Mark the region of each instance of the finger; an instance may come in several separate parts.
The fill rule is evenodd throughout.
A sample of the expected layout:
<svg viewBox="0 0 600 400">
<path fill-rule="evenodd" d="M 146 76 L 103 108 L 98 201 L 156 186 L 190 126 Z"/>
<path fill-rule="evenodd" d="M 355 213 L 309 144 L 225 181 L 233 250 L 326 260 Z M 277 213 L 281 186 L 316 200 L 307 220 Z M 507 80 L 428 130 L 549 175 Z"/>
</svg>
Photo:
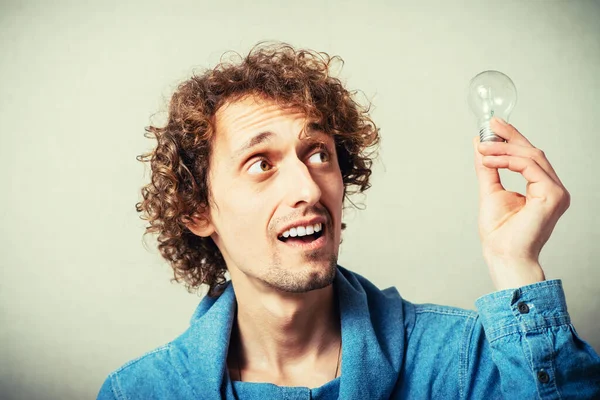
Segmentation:
<svg viewBox="0 0 600 400">
<path fill-rule="evenodd" d="M 527 197 L 534 199 L 539 199 L 545 202 L 549 199 L 553 199 L 555 197 L 559 197 L 559 193 L 564 189 L 556 183 L 535 161 L 529 158 L 510 156 L 483 156 L 483 163 L 490 168 L 506 168 L 512 171 L 520 173 L 529 183 L 527 190 Z"/>
<path fill-rule="evenodd" d="M 510 143 L 519 145 L 527 147 L 534 147 L 525 136 L 520 133 L 514 126 L 508 123 L 502 119 L 497 117 L 493 117 L 490 121 L 490 126 L 495 134 L 501 137 Z"/>
<path fill-rule="evenodd" d="M 497 169 L 484 166 L 483 164 L 483 155 L 479 152 L 478 147 L 480 140 L 480 136 L 475 136 L 473 139 L 474 153 L 475 169 L 479 184 L 479 193 L 480 199 L 490 194 L 504 189 L 500 180 L 500 177 Z"/>
<path fill-rule="evenodd" d="M 549 161 L 547 159 L 543 151 L 534 147 L 526 147 L 519 145 L 509 143 L 495 142 L 486 142 L 478 145 L 478 151 L 484 156 L 496 156 L 505 155 L 529 158 L 535 161 L 555 182 L 561 186 L 563 185 Z"/>
</svg>

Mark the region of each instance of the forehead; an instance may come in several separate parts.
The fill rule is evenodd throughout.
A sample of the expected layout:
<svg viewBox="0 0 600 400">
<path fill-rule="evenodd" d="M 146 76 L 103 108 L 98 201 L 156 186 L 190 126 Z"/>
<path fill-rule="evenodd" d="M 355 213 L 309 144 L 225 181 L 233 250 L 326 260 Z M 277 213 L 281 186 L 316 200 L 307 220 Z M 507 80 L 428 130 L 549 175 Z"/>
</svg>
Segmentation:
<svg viewBox="0 0 600 400">
<path fill-rule="evenodd" d="M 226 142 L 232 144 L 237 144 L 253 134 L 263 130 L 268 130 L 278 125 L 289 124 L 301 131 L 306 123 L 306 117 L 303 113 L 296 110 L 288 109 L 284 109 L 273 101 L 263 99 L 253 96 L 247 96 L 242 99 L 226 103 L 216 112 L 215 117 L 216 139 L 221 142 Z"/>
</svg>

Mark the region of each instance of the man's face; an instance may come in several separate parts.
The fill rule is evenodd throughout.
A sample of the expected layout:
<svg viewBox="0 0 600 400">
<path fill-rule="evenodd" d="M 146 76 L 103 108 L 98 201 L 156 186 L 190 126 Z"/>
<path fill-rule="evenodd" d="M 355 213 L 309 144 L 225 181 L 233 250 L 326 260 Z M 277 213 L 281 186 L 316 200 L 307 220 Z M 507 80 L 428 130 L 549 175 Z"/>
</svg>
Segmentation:
<svg viewBox="0 0 600 400">
<path fill-rule="evenodd" d="M 337 159 L 334 138 L 307 123 L 304 114 L 280 108 L 275 103 L 255 97 L 248 97 L 225 105 L 215 114 L 216 130 L 210 164 L 209 185 L 211 193 L 210 216 L 210 234 L 222 253 L 233 279 L 244 276 L 253 283 L 287 292 L 305 292 L 330 285 L 335 275 L 341 232 L 341 219 L 344 191 L 342 178 Z"/>
</svg>

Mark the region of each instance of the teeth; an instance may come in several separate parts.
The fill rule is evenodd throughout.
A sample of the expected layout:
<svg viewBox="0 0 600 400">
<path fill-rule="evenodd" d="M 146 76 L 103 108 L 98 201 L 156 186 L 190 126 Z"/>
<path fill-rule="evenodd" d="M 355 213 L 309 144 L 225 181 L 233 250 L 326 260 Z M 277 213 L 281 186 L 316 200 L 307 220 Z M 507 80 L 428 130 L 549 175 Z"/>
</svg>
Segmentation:
<svg viewBox="0 0 600 400">
<path fill-rule="evenodd" d="M 312 235 L 314 233 L 320 232 L 322 229 L 322 224 L 317 224 L 292 228 L 286 231 L 281 235 L 285 238 L 290 237 L 300 237 L 308 235 Z"/>
</svg>

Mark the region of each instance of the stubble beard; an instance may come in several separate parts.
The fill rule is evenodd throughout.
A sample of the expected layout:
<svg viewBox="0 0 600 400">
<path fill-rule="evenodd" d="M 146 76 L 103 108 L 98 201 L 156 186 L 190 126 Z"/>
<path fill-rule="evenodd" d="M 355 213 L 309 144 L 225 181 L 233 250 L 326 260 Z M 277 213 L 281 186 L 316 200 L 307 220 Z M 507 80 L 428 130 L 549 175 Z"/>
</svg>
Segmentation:
<svg viewBox="0 0 600 400">
<path fill-rule="evenodd" d="M 268 272 L 260 279 L 267 285 L 279 291 L 291 293 L 303 293 L 324 288 L 332 284 L 336 275 L 337 267 L 337 255 L 332 254 L 328 260 L 323 260 L 323 255 L 314 252 L 306 255 L 306 262 L 312 265 L 303 268 L 293 270 L 286 268 L 279 258 L 275 259 L 273 264 L 268 268 Z M 313 264 L 321 264 L 320 266 Z"/>
</svg>

